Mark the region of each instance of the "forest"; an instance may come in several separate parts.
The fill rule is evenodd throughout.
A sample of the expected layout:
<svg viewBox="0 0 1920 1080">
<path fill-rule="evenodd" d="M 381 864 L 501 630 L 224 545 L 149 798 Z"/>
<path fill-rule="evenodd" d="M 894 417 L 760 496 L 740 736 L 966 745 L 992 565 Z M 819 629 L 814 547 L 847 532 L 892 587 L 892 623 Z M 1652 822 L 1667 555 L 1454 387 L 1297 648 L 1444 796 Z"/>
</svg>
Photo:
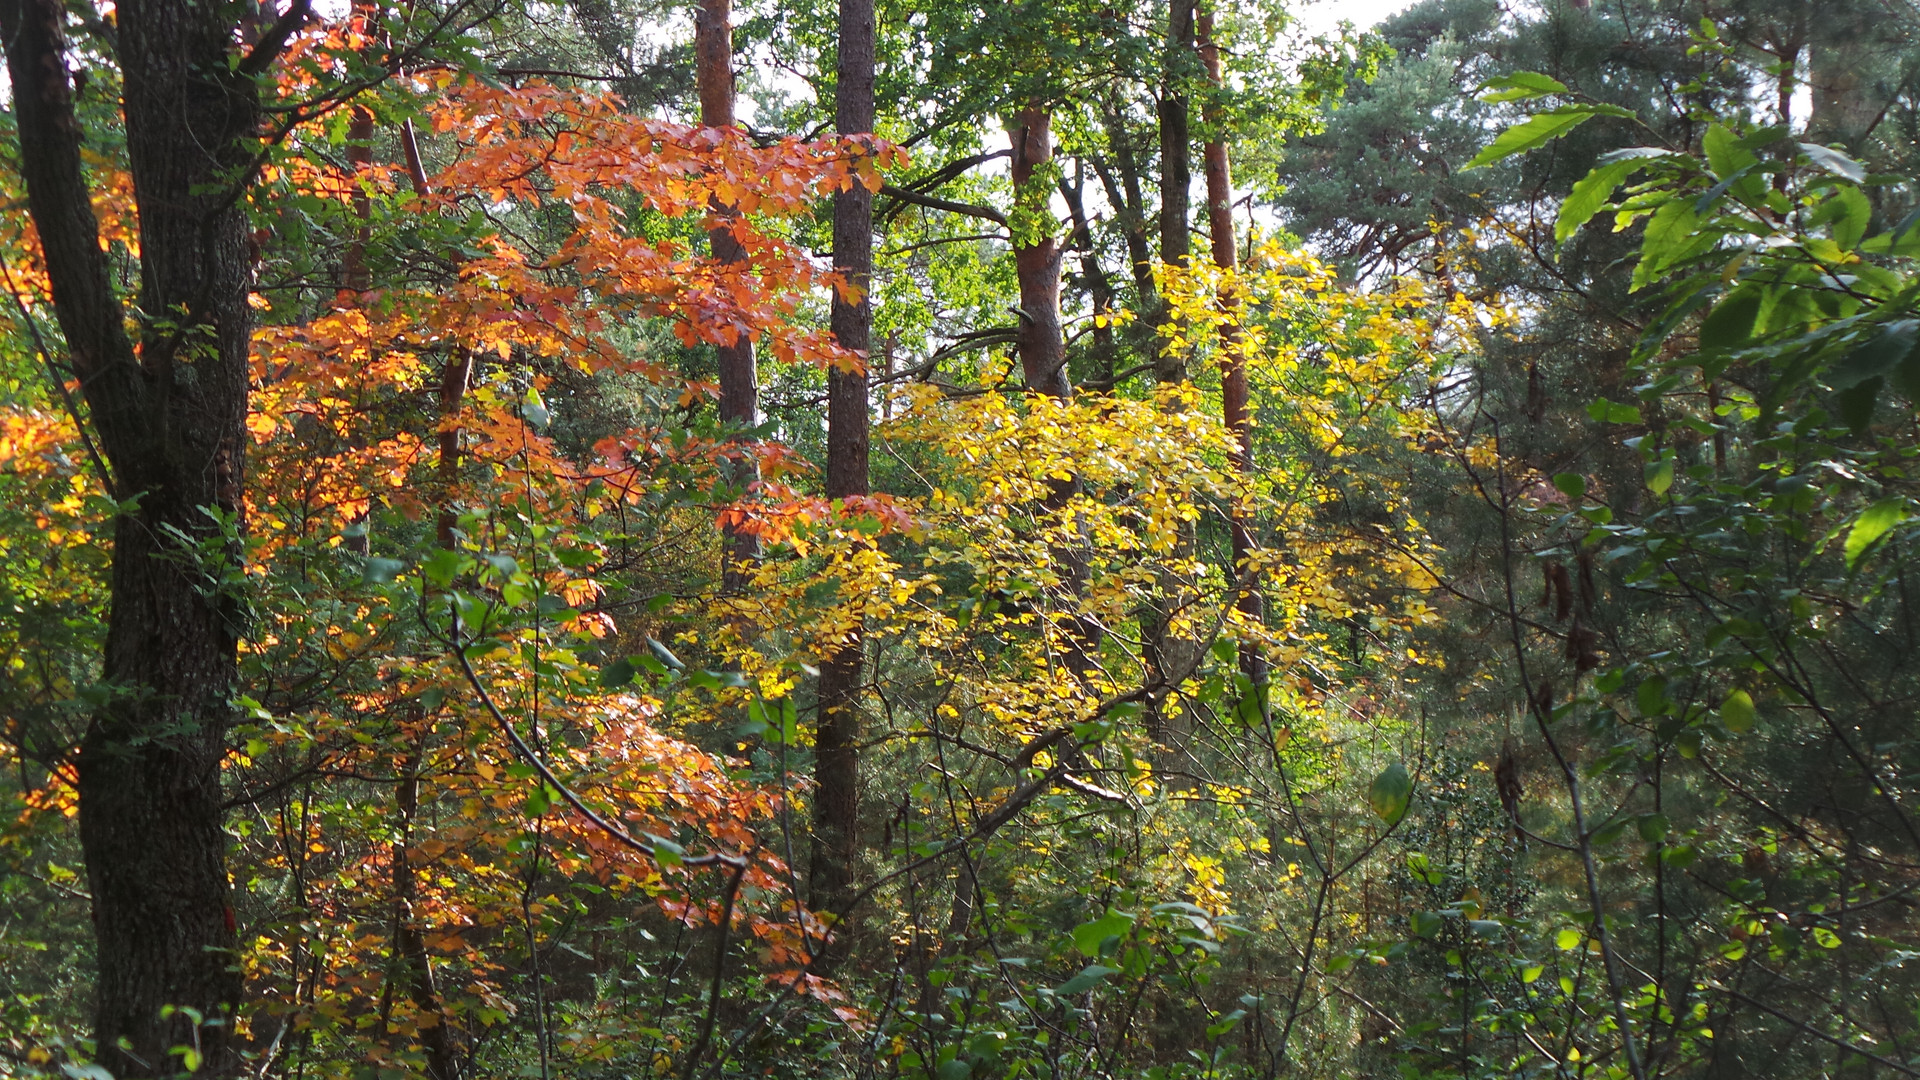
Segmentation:
<svg viewBox="0 0 1920 1080">
<path fill-rule="evenodd" d="M 0 0 L 0 668 L 0 1078 L 287 1080 L 1384 1080 L 1920 1077 L 1920 610 L 1905 570 L 1920 543 L 1920 3 L 1883 0 Z"/>
</svg>

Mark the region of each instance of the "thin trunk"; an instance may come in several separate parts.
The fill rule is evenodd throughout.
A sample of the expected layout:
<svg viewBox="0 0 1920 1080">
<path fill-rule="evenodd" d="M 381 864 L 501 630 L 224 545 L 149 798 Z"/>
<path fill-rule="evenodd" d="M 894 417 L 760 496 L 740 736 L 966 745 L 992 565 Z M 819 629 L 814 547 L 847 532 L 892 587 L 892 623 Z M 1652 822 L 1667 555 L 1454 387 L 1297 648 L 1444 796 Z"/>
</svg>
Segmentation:
<svg viewBox="0 0 1920 1080">
<path fill-rule="evenodd" d="M 1114 292 L 1110 276 L 1100 264 L 1090 218 L 1085 208 L 1084 191 L 1084 159 L 1075 159 L 1075 182 L 1071 185 L 1062 180 L 1059 188 L 1066 200 L 1073 227 L 1072 246 L 1080 252 L 1081 272 L 1092 302 L 1096 322 L 1092 332 L 1093 343 L 1092 352 L 1095 365 L 1101 373 L 1101 385 L 1110 390 L 1115 380 L 1116 366 L 1116 342 L 1112 323 L 1107 320 L 1113 312 Z"/>
<path fill-rule="evenodd" d="M 66 59 L 65 10 L 57 0 L 2 0 L 0 14 L 29 209 L 43 246 L 55 310 L 121 498 L 139 497 L 138 509 L 116 518 L 103 682 L 117 692 L 91 719 L 78 756 L 79 833 L 93 902 L 98 967 L 94 1021 L 100 1064 L 122 1078 L 171 1074 L 177 1062 L 171 1047 L 198 1044 L 214 1076 L 234 1067 L 226 1024 L 195 1029 L 183 1011 L 162 1019 L 163 1005 L 189 1006 L 211 1021 L 230 1014 L 242 993 L 233 951 L 237 936 L 225 865 L 221 771 L 243 611 L 238 598 L 215 588 L 169 536 L 219 542 L 222 534 L 203 508 L 213 508 L 240 530 L 245 457 L 251 271 L 245 210 L 231 194 L 251 159 L 258 106 L 253 74 L 277 45 L 239 65 L 228 63 L 237 30 L 228 8 L 179 0 L 127 0 L 118 7 L 126 144 L 140 220 L 139 350 L 127 334 L 127 311 L 113 289 L 80 159 L 80 131 Z"/>
<path fill-rule="evenodd" d="M 371 201 L 364 188 L 357 186 L 366 180 L 363 174 L 373 165 L 372 140 L 374 133 L 374 117 L 371 110 L 361 105 L 354 105 L 350 115 L 346 159 L 356 187 L 353 198 L 353 205 L 357 224 L 342 261 L 342 289 L 357 295 L 370 289 L 370 274 L 366 261 L 366 249 L 370 239 Z M 344 543 L 346 550 L 363 555 L 370 553 L 371 501 L 368 508 L 355 517 L 353 523 L 358 529 L 349 531 Z"/>
<path fill-rule="evenodd" d="M 1243 331 L 1239 322 L 1240 297 L 1234 285 L 1223 286 L 1219 298 L 1229 317 L 1221 324 L 1219 348 L 1222 377 L 1222 420 L 1236 438 L 1235 468 L 1251 480 L 1253 473 L 1250 397 Z M 1231 279 L 1237 268 L 1237 248 L 1232 213 L 1232 187 L 1229 156 L 1222 125 L 1224 118 L 1211 110 L 1206 118 L 1211 134 L 1203 149 L 1211 254 L 1216 267 Z M 1208 79 L 1218 88 L 1225 80 L 1218 44 L 1213 37 L 1213 12 L 1207 9 L 1198 16 L 1201 57 Z M 1251 522 L 1237 506 L 1230 513 L 1231 551 L 1236 574 L 1244 573 L 1253 546 Z M 1265 657 L 1255 646 L 1243 645 L 1240 654 L 1241 669 L 1257 687 L 1266 681 Z M 1256 624 L 1265 617 L 1262 593 L 1251 583 L 1237 600 L 1239 611 Z"/>
<path fill-rule="evenodd" d="M 1160 261 L 1171 266 L 1184 266 L 1192 250 L 1189 229 L 1191 174 L 1190 106 L 1186 86 L 1195 33 L 1194 0 L 1169 0 L 1168 25 L 1161 98 L 1158 107 L 1161 170 Z M 1162 341 L 1156 342 L 1155 377 L 1161 383 L 1184 382 L 1187 378 L 1185 354 Z"/>
<path fill-rule="evenodd" d="M 419 1010 L 436 1021 L 421 1036 L 429 1054 L 429 1076 L 434 1080 L 456 1080 L 460 1073 L 460 1059 L 447 1014 L 438 991 L 430 957 L 412 907 L 416 886 L 404 830 L 401 842 L 394 848 L 395 946 L 406 966 L 410 996 Z M 442 423 L 438 438 L 437 468 L 442 503 L 436 519 L 436 540 L 442 548 L 455 548 L 457 516 L 453 503 L 459 485 L 460 431 L 449 422 L 460 414 L 473 363 L 471 351 L 455 342 L 453 354 L 443 362 L 437 404 Z M 415 130 L 410 120 L 402 122 L 401 143 L 411 187 L 418 198 L 427 198 L 429 188 Z M 399 795 L 399 804 L 405 828 L 409 829 L 417 807 L 418 755 L 407 763 Z"/>
<path fill-rule="evenodd" d="M 1115 151 L 1114 167 L 1110 168 L 1104 160 L 1095 158 L 1094 165 L 1110 200 L 1116 207 L 1128 255 L 1129 269 L 1135 285 L 1138 303 L 1143 315 L 1153 316 L 1159 305 L 1159 296 L 1153 277 L 1153 259 L 1140 180 L 1140 171 L 1122 121 L 1111 114 L 1107 121 L 1109 141 Z"/>
<path fill-rule="evenodd" d="M 819 687 L 819 718 L 816 736 L 816 786 L 809 902 L 811 907 L 843 913 L 851 900 L 859 847 L 859 696 L 864 674 L 864 634 L 857 625 L 836 653 L 823 659 Z M 831 313 L 831 328 L 840 346 L 864 354 L 870 353 L 872 312 L 870 295 L 873 219 L 872 192 L 856 182 L 835 195 L 833 237 L 835 267 L 860 294 L 856 301 L 835 293 Z M 836 500 L 865 495 L 869 492 L 868 371 L 844 371 L 836 367 L 828 372 L 827 495 Z M 836 128 L 841 136 L 870 136 L 874 125 L 874 13 L 872 0 L 840 0 L 836 113 Z"/>
<path fill-rule="evenodd" d="M 695 14 L 696 73 L 703 125 L 720 128 L 735 126 L 731 30 L 732 0 L 701 0 Z M 720 392 L 719 413 L 722 424 L 741 430 L 759 425 L 757 377 L 753 343 L 743 335 L 733 343 L 717 346 Z M 723 589 L 731 594 L 743 591 L 750 576 L 750 565 L 761 557 L 761 546 L 757 535 L 737 526 L 726 526 L 723 545 Z M 712 255 L 723 264 L 745 264 L 746 252 L 733 233 L 732 222 L 740 216 L 736 207 L 716 202 L 711 208 L 718 219 L 709 232 Z M 759 477 L 758 464 L 743 447 L 730 467 L 730 479 L 744 496 Z"/>
<path fill-rule="evenodd" d="M 433 1018 L 431 1023 L 422 1026 L 420 1037 L 428 1052 L 427 1076 L 432 1080 L 457 1080 L 460 1062 L 413 905 L 417 895 L 417 882 L 410 856 L 411 827 L 417 812 L 420 758 L 416 752 L 403 763 L 403 774 L 396 794 L 401 820 L 400 834 L 391 847 L 394 906 L 394 944 L 402 962 L 411 1000 L 423 1016 Z M 388 1011 L 383 1001 L 383 1021 Z"/>
<path fill-rule="evenodd" d="M 473 359 L 471 351 L 455 343 L 453 354 L 443 363 L 438 396 L 441 425 L 438 435 L 437 471 L 442 494 L 436 525 L 437 542 L 444 548 L 454 548 L 458 515 L 453 502 L 459 483 L 461 432 L 451 421 L 458 417 L 463 407 L 465 393 L 472 377 Z M 415 129 L 410 120 L 403 122 L 401 134 L 403 151 L 412 188 L 416 196 L 423 199 L 430 193 Z"/>
</svg>

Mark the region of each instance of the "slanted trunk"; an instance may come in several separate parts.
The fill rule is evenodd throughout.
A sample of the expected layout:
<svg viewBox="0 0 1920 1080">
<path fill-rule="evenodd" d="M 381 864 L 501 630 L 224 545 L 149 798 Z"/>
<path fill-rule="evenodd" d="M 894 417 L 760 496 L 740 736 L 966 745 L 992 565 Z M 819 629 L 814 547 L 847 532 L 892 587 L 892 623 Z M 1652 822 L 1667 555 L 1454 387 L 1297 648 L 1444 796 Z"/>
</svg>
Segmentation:
<svg viewBox="0 0 1920 1080">
<path fill-rule="evenodd" d="M 1221 324 L 1219 345 L 1222 380 L 1222 420 L 1235 437 L 1235 468 L 1250 479 L 1253 472 L 1250 399 L 1244 335 L 1238 319 L 1241 301 L 1236 288 L 1227 287 L 1218 298 L 1230 317 Z M 1216 267 L 1230 276 L 1237 268 L 1237 248 L 1232 215 L 1232 188 L 1229 156 L 1221 117 L 1210 113 L 1206 118 L 1212 131 L 1203 151 L 1211 255 Z M 1209 9 L 1199 15 L 1200 55 L 1210 82 L 1219 87 L 1224 81 L 1219 45 L 1213 38 L 1213 14 Z M 1245 573 L 1247 560 L 1253 549 L 1252 526 L 1237 506 L 1230 513 L 1231 552 L 1236 575 Z M 1240 654 L 1241 669 L 1257 687 L 1265 682 L 1267 675 L 1265 657 L 1255 646 L 1243 645 Z M 1252 584 L 1237 599 L 1238 609 L 1256 624 L 1264 618 L 1263 596 Z"/>
<path fill-rule="evenodd" d="M 77 757 L 80 835 L 93 903 L 98 969 L 94 1018 L 99 1062 L 119 1078 L 171 1075 L 179 1063 L 171 1047 L 199 1044 L 213 1076 L 234 1067 L 226 1024 L 194 1030 L 186 1012 L 161 1017 L 164 1005 L 189 1006 L 211 1021 L 232 1013 L 241 992 L 225 863 L 221 771 L 243 612 L 239 598 L 217 587 L 201 560 L 219 551 L 236 558 L 245 461 L 251 268 L 247 224 L 238 189 L 247 182 L 259 112 L 253 79 L 278 43 L 237 65 L 228 63 L 237 30 L 232 9 L 180 0 L 123 0 L 117 12 L 127 148 L 139 218 L 141 257 L 139 350 L 126 332 L 126 309 L 113 289 L 80 162 L 80 134 L 65 57 L 64 7 L 53 0 L 0 0 L 23 173 L 52 288 L 54 306 L 120 498 L 138 498 L 138 509 L 116 519 L 104 683 L 116 691 L 90 722 Z"/>
<path fill-rule="evenodd" d="M 1114 311 L 1114 290 L 1110 276 L 1100 263 L 1090 218 L 1085 207 L 1084 194 L 1084 159 L 1077 159 L 1075 183 L 1071 184 L 1062 181 L 1059 187 L 1066 200 L 1073 228 L 1071 247 L 1080 251 L 1081 274 L 1091 299 L 1096 322 L 1092 332 L 1093 343 L 1092 354 L 1096 368 L 1101 372 L 1100 385 L 1110 391 L 1116 380 L 1116 343 L 1112 323 L 1108 321 Z"/>
<path fill-rule="evenodd" d="M 816 736 L 816 782 L 809 903 L 812 907 L 844 913 L 851 901 L 859 846 L 859 696 L 864 674 L 864 634 L 857 625 L 837 651 L 823 660 L 819 685 L 819 718 Z M 830 316 L 832 330 L 840 346 L 867 355 L 871 344 L 872 193 L 857 182 L 835 195 L 833 236 L 834 266 L 861 294 L 856 301 L 836 293 Z M 869 493 L 868 374 L 864 367 L 857 371 L 829 370 L 826 495 L 837 500 Z M 874 13 L 872 0 L 840 0 L 835 128 L 843 136 L 871 135 L 874 124 Z"/>
<path fill-rule="evenodd" d="M 702 125 L 729 129 L 735 125 L 731 30 L 731 0 L 701 0 L 695 15 L 696 72 Z M 717 346 L 720 391 L 719 414 L 723 424 L 741 430 L 759 425 L 757 376 L 753 343 L 743 335 L 737 341 Z M 731 594 L 743 591 L 750 575 L 750 565 L 761 556 L 761 545 L 756 534 L 731 524 L 725 528 L 723 547 L 723 588 Z M 709 235 L 713 258 L 724 264 L 745 264 L 746 252 L 733 233 L 732 222 L 740 216 L 737 207 L 716 202 L 711 208 L 718 218 Z M 758 464 L 744 448 L 728 470 L 733 484 L 743 495 L 759 477 Z"/>
</svg>

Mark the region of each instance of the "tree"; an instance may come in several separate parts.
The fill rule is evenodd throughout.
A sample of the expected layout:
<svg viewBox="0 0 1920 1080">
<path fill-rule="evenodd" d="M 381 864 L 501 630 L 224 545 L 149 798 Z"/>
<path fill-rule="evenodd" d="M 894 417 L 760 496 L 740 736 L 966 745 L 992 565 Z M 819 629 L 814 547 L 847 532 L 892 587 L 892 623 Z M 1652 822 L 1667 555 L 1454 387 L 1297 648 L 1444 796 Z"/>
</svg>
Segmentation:
<svg viewBox="0 0 1920 1080">
<path fill-rule="evenodd" d="M 834 294 L 830 325 L 839 346 L 860 356 L 858 370 L 837 366 L 827 372 L 828 421 L 825 495 L 844 513 L 855 513 L 855 502 L 869 494 L 869 361 L 871 356 L 873 193 L 860 183 L 851 183 L 833 196 L 833 265 L 846 281 Z M 809 904 L 819 911 L 844 912 L 850 906 L 859 849 L 859 703 L 864 675 L 865 628 L 856 625 L 843 644 L 822 659 L 819 694 L 819 723 L 815 740 L 816 770 L 814 835 Z M 872 0 L 841 0 L 838 20 L 835 129 L 844 139 L 872 138 L 875 125 L 874 80 L 874 12 Z"/>
<path fill-rule="evenodd" d="M 725 129 L 734 128 L 735 79 L 733 64 L 732 0 L 703 0 L 695 13 L 696 59 L 700 122 L 709 127 Z M 719 413 L 721 421 L 750 431 L 760 425 L 759 388 L 752 340 L 744 337 L 716 344 L 720 389 Z M 708 234 L 714 255 L 724 263 L 744 268 L 747 255 L 734 224 L 740 210 L 728 200 L 718 197 L 712 209 L 717 218 Z M 729 543 L 723 554 L 723 588 L 736 592 L 744 588 L 748 572 L 744 566 L 760 556 L 760 544 L 754 533 L 737 528 L 728 530 Z M 759 475 L 751 455 L 742 451 L 736 459 L 732 476 L 743 495 L 750 492 Z"/>
<path fill-rule="evenodd" d="M 231 45 L 238 27 L 224 9 L 162 1 L 121 7 L 115 43 L 126 91 L 126 140 L 139 221 L 139 323 L 131 338 L 102 247 L 85 172 L 61 5 L 25 0 L 0 7 L 13 86 L 21 165 L 71 368 L 80 381 L 123 512 L 115 526 L 111 612 L 102 676 L 112 695 L 90 722 L 78 759 L 81 831 L 99 948 L 94 1035 L 103 1059 L 118 1076 L 171 1074 L 177 1046 L 223 1073 L 231 1068 L 229 1019 L 241 993 L 226 873 L 220 769 L 236 685 L 235 646 L 247 616 L 224 564 L 238 557 L 245 465 L 251 263 L 244 196 L 258 152 L 259 78 L 307 15 L 297 4 L 236 58 Z"/>
</svg>

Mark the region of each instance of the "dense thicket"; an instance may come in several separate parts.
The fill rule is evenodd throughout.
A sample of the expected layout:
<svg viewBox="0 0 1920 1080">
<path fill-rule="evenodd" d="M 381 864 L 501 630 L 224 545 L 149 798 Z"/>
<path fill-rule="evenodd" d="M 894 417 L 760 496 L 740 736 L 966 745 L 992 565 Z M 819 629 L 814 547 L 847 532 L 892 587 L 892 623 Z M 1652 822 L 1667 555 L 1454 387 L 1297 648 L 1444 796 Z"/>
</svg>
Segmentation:
<svg viewBox="0 0 1920 1080">
<path fill-rule="evenodd" d="M 1920 447 L 1920 13 L 1906 0 L 1424 0 L 1377 25 L 1311 34 L 1279 0 L 1031 3 L 570 4 L 0 4 L 12 88 L 0 155 L 0 265 L 12 315 L 0 342 L 0 796 L 0 1076 L 683 1077 L 1887 1077 L 1920 1074 L 1920 746 L 1910 586 Z"/>
</svg>

